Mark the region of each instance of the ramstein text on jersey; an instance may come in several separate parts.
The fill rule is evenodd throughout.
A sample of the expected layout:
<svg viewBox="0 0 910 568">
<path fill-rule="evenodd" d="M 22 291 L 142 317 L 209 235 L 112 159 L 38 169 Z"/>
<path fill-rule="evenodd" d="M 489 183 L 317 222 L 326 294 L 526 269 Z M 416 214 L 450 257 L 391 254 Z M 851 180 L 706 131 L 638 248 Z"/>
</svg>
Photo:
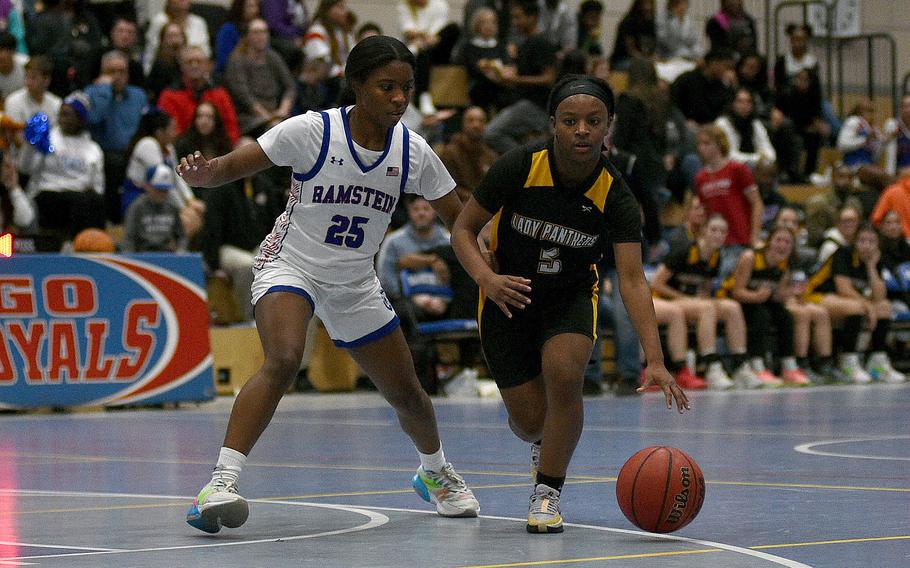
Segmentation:
<svg viewBox="0 0 910 568">
<path fill-rule="evenodd" d="M 326 187 L 319 185 L 313 186 L 312 202 L 326 204 L 350 204 L 354 205 L 361 204 L 365 207 L 371 207 L 376 210 L 386 213 L 393 211 L 397 202 L 396 197 L 375 189 L 358 185 L 351 185 L 339 184 Z"/>
</svg>

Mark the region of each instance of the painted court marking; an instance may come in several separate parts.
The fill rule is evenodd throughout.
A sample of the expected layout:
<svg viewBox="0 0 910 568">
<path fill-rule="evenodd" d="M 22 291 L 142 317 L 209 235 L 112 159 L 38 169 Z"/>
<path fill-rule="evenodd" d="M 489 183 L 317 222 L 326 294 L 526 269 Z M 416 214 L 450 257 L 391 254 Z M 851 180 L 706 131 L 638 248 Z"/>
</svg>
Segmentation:
<svg viewBox="0 0 910 568">
<path fill-rule="evenodd" d="M 140 549 L 94 549 L 82 548 L 83 552 L 0 558 L 0 564 L 8 564 L 13 562 L 52 558 L 122 554 L 222 547 L 307 539 L 363 531 L 387 524 L 390 519 L 379 511 L 386 511 L 435 515 L 436 511 L 387 507 L 357 507 L 346 505 L 263 499 L 249 499 L 254 503 L 312 507 L 345 511 L 362 515 L 370 519 L 363 524 L 348 528 L 310 534 L 243 541 L 221 542 L 207 544 L 144 548 Z M 568 526 L 611 533 L 650 537 L 708 547 L 716 550 L 694 551 L 671 551 L 663 555 L 680 555 L 723 550 L 760 559 L 789 568 L 813 568 L 805 564 L 759 551 L 721 543 L 672 535 L 651 533 L 634 530 L 569 523 L 564 523 Z M 111 498 L 115 497 L 154 500 L 190 500 L 187 496 L 86 492 L 11 490 L 6 489 L 3 493 L 27 496 L 92 497 Z M 524 523 L 527 519 L 500 516 L 480 515 L 484 519 Z M 48 545 L 30 544 L 34 547 L 78 549 L 59 545 Z M 5 544 L 23 546 L 27 543 L 5 543 Z"/>
<path fill-rule="evenodd" d="M 248 499 L 249 502 L 256 503 L 311 507 L 338 510 L 359 514 L 368 518 L 368 522 L 352 527 L 309 534 L 267 538 L 254 540 L 211 543 L 207 544 L 144 548 L 140 549 L 92 549 L 66 546 L 19 543 L 4 543 L 9 545 L 26 546 L 45 548 L 60 548 L 86 551 L 66 554 L 54 554 L 0 558 L 0 565 L 11 561 L 83 556 L 90 556 L 209 548 L 246 545 L 274 542 L 282 542 L 331 536 L 367 530 L 381 526 L 389 522 L 389 518 L 384 514 L 359 507 L 347 505 L 261 499 Z M 191 500 L 193 497 L 181 496 L 153 495 L 118 493 L 31 491 L 3 490 L 4 493 L 30 496 L 46 496 L 99 497 L 103 498 L 120 497 L 155 500 L 177 500 L 184 501 Z"/>
<path fill-rule="evenodd" d="M 813 455 L 854 459 L 882 460 L 889 461 L 910 461 L 910 456 L 888 456 L 865 454 L 857 454 L 816 450 L 815 447 L 820 446 L 848 443 L 910 439 L 910 436 L 900 435 L 894 435 L 890 436 L 882 436 L 842 439 L 825 440 L 801 444 L 794 447 L 795 451 L 806 454 Z"/>
<path fill-rule="evenodd" d="M 789 568 L 813 568 L 806 564 L 754 550 L 726 544 L 668 534 L 661 534 L 625 529 L 573 523 L 564 523 L 565 526 L 628 535 L 652 537 L 660 539 L 700 545 L 762 559 Z M 382 507 L 369 507 L 374 510 L 429 514 L 435 514 L 434 511 L 419 510 L 404 508 Z M 485 515 L 479 515 L 480 518 L 487 519 L 526 523 L 528 519 L 501 516 Z M 665 555 L 679 555 L 710 552 L 706 551 L 674 551 Z M 533 565 L 546 563 L 544 562 L 531 562 L 523 564 L 487 565 L 488 566 Z M 645 555 L 631 555 L 630 558 Z M 566 560 L 562 560 L 558 563 L 566 563 Z M 483 568 L 479 566 L 467 568 Z"/>
</svg>

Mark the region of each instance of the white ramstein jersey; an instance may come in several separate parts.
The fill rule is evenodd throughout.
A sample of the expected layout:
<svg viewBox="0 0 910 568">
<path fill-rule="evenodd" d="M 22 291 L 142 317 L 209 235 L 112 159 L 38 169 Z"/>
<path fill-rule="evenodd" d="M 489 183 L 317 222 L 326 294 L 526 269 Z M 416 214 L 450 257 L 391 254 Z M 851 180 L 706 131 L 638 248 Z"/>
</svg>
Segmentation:
<svg viewBox="0 0 910 568">
<path fill-rule="evenodd" d="M 345 283 L 364 278 L 373 271 L 373 259 L 386 233 L 393 211 L 404 192 L 420 194 L 430 200 L 440 198 L 455 187 L 453 179 L 423 138 L 398 123 L 391 129 L 383 152 L 376 158 L 365 157 L 363 150 L 358 154 L 350 134 L 348 107 L 304 114 L 287 119 L 261 136 L 258 141 L 264 152 L 274 164 L 293 168 L 291 191 L 285 211 L 278 217 L 272 231 L 261 245 L 253 267 L 260 268 L 279 258 L 291 263 L 316 279 L 330 283 Z"/>
</svg>

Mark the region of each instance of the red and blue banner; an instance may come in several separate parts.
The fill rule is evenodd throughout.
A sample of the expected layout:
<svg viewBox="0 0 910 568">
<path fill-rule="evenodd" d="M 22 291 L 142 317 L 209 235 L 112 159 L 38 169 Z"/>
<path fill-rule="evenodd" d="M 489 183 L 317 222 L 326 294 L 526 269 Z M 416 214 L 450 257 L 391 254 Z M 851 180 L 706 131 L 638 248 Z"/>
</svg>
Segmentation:
<svg viewBox="0 0 910 568">
<path fill-rule="evenodd" d="M 84 405 L 114 406 L 207 400 L 214 397 L 208 313 L 201 257 L 195 254 L 77 255 L 36 254 L 0 259 L 0 408 L 64 407 Z"/>
</svg>

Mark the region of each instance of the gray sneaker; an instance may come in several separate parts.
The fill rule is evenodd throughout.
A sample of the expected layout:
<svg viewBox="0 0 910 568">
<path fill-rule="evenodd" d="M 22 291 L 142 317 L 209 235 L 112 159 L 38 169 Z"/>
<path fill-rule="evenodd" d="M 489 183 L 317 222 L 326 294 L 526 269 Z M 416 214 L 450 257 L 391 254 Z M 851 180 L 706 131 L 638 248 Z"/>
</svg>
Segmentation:
<svg viewBox="0 0 910 568">
<path fill-rule="evenodd" d="M 530 497 L 527 527 L 529 533 L 563 533 L 563 522 L 559 508 L 560 491 L 543 484 L 536 484 L 534 493 Z"/>
</svg>

